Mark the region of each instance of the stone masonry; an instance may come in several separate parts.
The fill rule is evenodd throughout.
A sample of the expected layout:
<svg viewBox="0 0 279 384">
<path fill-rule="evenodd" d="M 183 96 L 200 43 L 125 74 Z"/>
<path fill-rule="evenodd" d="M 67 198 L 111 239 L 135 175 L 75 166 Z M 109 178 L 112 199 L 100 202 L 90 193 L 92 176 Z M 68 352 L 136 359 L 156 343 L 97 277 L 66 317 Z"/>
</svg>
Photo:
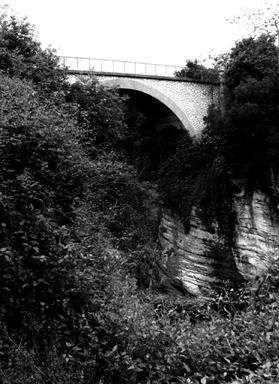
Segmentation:
<svg viewBox="0 0 279 384">
<path fill-rule="evenodd" d="M 208 107 L 213 103 L 219 103 L 220 97 L 220 85 L 217 83 L 213 83 L 197 80 L 185 79 L 169 77 L 140 75 L 121 74 L 101 72 L 94 72 L 94 76 L 103 84 L 108 86 L 137 91 L 144 93 L 155 98 L 168 107 L 192 136 L 199 135 L 204 127 L 203 119 L 207 114 Z M 71 71 L 72 75 L 70 79 L 71 83 L 81 76 L 86 77 L 90 77 L 89 72 L 77 71 Z"/>
<path fill-rule="evenodd" d="M 220 88 L 219 84 L 199 81 L 185 80 L 185 79 L 154 76 L 130 75 L 113 76 L 110 74 L 99 73 L 97 77 L 100 82 L 112 86 L 128 89 L 137 90 L 152 96 L 156 98 L 166 105 L 179 119 L 191 135 L 199 135 L 204 126 L 203 119 L 206 116 L 208 107 L 210 104 L 219 102 L 219 92 Z"/>
</svg>

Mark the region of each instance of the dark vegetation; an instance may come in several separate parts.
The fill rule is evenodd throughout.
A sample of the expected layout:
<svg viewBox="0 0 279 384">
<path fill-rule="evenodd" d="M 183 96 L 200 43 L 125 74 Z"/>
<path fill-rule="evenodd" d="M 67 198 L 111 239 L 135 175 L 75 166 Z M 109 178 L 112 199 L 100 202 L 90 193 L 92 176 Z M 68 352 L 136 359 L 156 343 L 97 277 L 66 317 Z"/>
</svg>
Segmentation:
<svg viewBox="0 0 279 384">
<path fill-rule="evenodd" d="M 263 183 L 271 167 L 275 167 L 278 155 L 277 68 L 258 78 L 249 77 L 240 59 L 248 48 L 260 44 L 262 40 L 244 41 L 234 49 L 225 77 L 229 91 L 226 114 L 213 105 L 209 112 L 206 128 L 199 142 L 194 141 L 186 134 L 166 130 L 158 134 L 142 117 L 124 107 L 124 101 L 115 90 L 105 89 L 93 78 L 70 85 L 67 81 L 67 70 L 61 68 L 54 52 L 42 50 L 29 23 L 8 15 L 2 10 L 0 21 L 0 232 L 0 384 L 50 384 L 173 383 L 248 383 L 278 382 L 279 357 L 278 318 L 278 280 L 272 272 L 259 290 L 252 295 L 249 286 L 234 292 L 225 287 L 218 292 L 212 302 L 196 302 L 185 297 L 167 296 L 158 291 L 157 266 L 160 255 L 156 240 L 161 196 L 167 205 L 188 215 L 192 204 L 202 205 L 210 201 L 208 215 L 215 215 L 225 196 L 229 196 L 228 174 L 247 177 L 250 187 Z M 243 68 L 243 75 L 237 83 L 233 79 Z M 250 144 L 248 153 L 244 149 L 248 139 Z M 269 39 L 270 49 L 272 53 L 273 41 Z M 251 66 L 255 57 L 251 52 Z"/>
<path fill-rule="evenodd" d="M 219 82 L 220 78 L 219 77 L 219 72 L 214 68 L 208 68 L 204 65 L 200 63 L 196 60 L 187 60 L 185 67 L 181 70 L 174 73 L 176 77 L 182 78 L 186 78 L 195 80 L 199 80 L 213 82 Z"/>
<path fill-rule="evenodd" d="M 245 180 L 247 194 L 258 188 L 268 192 L 271 185 L 271 173 L 277 178 L 278 173 L 279 137 L 278 101 L 279 95 L 279 77 L 277 61 L 277 49 L 271 36 L 262 35 L 256 39 L 250 38 L 239 41 L 232 50 L 228 61 L 225 66 L 223 75 L 224 97 L 223 106 L 217 105 L 212 105 L 205 120 L 206 126 L 202 133 L 200 140 L 194 141 L 186 136 L 178 144 L 178 151 L 164 163 L 159 172 L 159 185 L 161 194 L 168 205 L 183 217 L 186 227 L 192 206 L 202 207 L 203 219 L 208 218 L 209 223 L 215 218 L 227 232 L 233 223 L 232 211 L 230 203 L 232 194 L 238 192 L 232 180 L 236 179 Z"/>
</svg>

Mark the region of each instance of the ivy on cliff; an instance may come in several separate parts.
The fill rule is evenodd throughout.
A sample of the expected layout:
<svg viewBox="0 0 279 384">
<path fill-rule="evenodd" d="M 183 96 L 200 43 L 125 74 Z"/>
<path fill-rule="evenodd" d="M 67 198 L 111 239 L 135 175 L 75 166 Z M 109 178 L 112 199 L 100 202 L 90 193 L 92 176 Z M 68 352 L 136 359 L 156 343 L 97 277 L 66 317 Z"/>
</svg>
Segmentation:
<svg viewBox="0 0 279 384">
<path fill-rule="evenodd" d="M 160 169 L 158 177 L 158 181 L 159 190 L 166 206 L 175 212 L 183 221 L 186 229 L 188 228 L 190 215 L 193 207 L 197 207 L 197 213 L 201 212 L 201 219 L 210 227 L 214 218 L 227 225 L 221 227 L 226 232 L 230 226 L 229 220 L 231 216 L 230 212 L 229 195 L 229 186 L 225 177 L 227 167 L 223 157 L 218 152 L 216 144 L 208 134 L 204 133 L 199 141 L 194 140 L 187 134 L 178 144 L 178 148 L 175 154 L 165 161 Z M 226 210 L 226 215 L 223 215 L 222 209 Z"/>
</svg>

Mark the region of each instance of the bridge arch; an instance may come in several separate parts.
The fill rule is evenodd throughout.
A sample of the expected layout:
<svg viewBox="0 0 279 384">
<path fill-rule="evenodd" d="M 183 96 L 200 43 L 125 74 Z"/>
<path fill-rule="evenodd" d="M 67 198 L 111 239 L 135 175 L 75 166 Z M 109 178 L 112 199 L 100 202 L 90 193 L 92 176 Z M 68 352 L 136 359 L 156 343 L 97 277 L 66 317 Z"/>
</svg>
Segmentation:
<svg viewBox="0 0 279 384">
<path fill-rule="evenodd" d="M 160 129 L 165 126 L 169 126 L 171 125 L 179 129 L 183 128 L 187 130 L 191 136 L 194 136 L 196 133 L 185 113 L 167 96 L 158 90 L 147 84 L 133 79 L 119 77 L 114 79 L 104 80 L 100 82 L 106 86 L 119 88 L 124 93 L 131 97 L 132 100 L 131 105 L 141 112 L 144 115 L 153 123 L 156 128 Z"/>
</svg>

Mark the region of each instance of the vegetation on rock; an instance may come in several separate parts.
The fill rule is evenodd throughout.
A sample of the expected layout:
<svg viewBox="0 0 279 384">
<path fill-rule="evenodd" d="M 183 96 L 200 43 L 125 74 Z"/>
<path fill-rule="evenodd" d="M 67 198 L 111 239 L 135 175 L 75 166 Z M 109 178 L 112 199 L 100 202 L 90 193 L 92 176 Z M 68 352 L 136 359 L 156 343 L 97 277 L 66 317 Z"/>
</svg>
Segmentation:
<svg viewBox="0 0 279 384">
<path fill-rule="evenodd" d="M 202 214 L 205 219 L 206 210 L 212 219 L 220 220 L 223 216 L 223 207 L 227 208 L 226 216 L 231 218 L 231 208 L 229 203 L 234 192 L 234 186 L 231 182 L 232 179 L 246 179 L 248 193 L 255 188 L 260 188 L 267 192 L 271 182 L 271 168 L 277 176 L 279 147 L 278 136 L 279 129 L 278 122 L 278 111 L 279 83 L 277 59 L 277 50 L 272 37 L 262 35 L 257 38 L 244 39 L 236 44 L 227 60 L 223 76 L 224 96 L 224 104 L 222 108 L 217 105 L 212 105 L 205 120 L 205 128 L 202 133 L 200 140 L 191 140 L 186 137 L 179 143 L 177 152 L 165 162 L 160 171 L 159 182 L 160 190 L 165 202 L 181 216 L 186 224 L 193 206 L 205 208 Z"/>
</svg>

